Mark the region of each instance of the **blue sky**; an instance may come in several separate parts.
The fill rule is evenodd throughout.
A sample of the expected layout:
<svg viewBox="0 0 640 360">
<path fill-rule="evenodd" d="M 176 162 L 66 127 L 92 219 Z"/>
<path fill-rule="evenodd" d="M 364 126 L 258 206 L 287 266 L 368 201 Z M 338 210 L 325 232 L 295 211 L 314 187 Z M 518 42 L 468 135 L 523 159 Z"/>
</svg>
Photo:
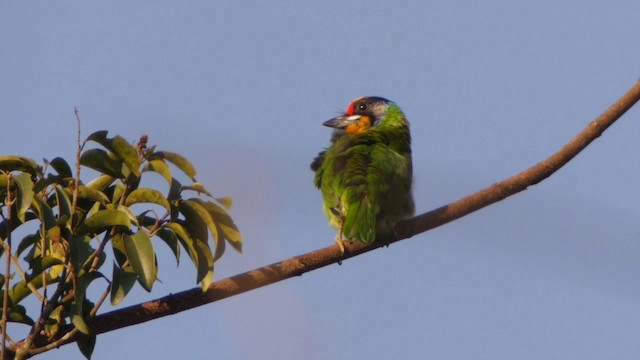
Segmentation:
<svg viewBox="0 0 640 360">
<path fill-rule="evenodd" d="M 215 265 L 218 279 L 329 245 L 335 235 L 322 214 L 320 193 L 312 186 L 311 159 L 328 144 L 330 130 L 320 124 L 344 109 L 351 99 L 365 95 L 383 96 L 398 102 L 412 123 L 416 208 L 420 214 L 476 191 L 528 167 L 550 155 L 611 104 L 640 77 L 639 1 L 512 2 L 508 1 L 314 2 L 133 2 L 89 2 L 3 3 L 0 7 L 0 116 L 3 132 L 0 154 L 22 154 L 36 159 L 73 156 L 76 131 L 73 107 L 79 107 L 84 135 L 103 128 L 133 141 L 148 132 L 151 144 L 186 155 L 199 169 L 198 179 L 216 194 L 234 197 L 232 213 L 245 237 L 245 255 L 229 252 Z M 425 234 L 309 274 L 187 312 L 100 336 L 93 358 L 170 359 L 174 358 L 263 359 L 477 359 L 640 358 L 640 110 L 638 106 L 553 177 L 507 200 Z M 187 259 L 176 269 L 168 250 L 158 241 L 161 283 L 149 294 L 138 288 L 122 305 L 130 305 L 196 286 L 195 273 Z M 45 360 L 80 357 L 74 344 L 42 355 Z"/>
</svg>

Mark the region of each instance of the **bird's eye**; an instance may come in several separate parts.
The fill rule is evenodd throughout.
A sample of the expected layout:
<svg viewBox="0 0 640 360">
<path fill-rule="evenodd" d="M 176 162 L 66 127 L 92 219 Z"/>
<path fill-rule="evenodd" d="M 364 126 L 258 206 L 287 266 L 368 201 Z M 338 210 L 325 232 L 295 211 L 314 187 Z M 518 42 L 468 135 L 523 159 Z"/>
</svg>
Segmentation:
<svg viewBox="0 0 640 360">
<path fill-rule="evenodd" d="M 366 104 L 359 104 L 358 106 L 358 110 L 362 111 L 366 110 Z"/>
</svg>

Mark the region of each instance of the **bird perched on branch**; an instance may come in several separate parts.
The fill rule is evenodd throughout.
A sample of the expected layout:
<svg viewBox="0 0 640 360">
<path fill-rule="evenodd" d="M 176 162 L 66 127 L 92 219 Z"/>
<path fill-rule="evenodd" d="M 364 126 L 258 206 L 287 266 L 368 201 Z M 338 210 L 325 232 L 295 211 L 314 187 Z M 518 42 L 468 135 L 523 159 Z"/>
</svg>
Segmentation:
<svg viewBox="0 0 640 360">
<path fill-rule="evenodd" d="M 314 183 L 321 191 L 323 199 L 323 209 L 331 225 L 339 230 L 335 240 L 344 254 L 343 240 L 356 241 L 369 243 L 378 238 L 386 239 L 394 236 L 394 227 L 398 221 L 411 217 L 414 213 L 414 203 L 412 195 L 412 166 L 409 125 L 403 112 L 395 103 L 380 97 L 362 97 L 351 101 L 344 114 L 323 123 L 323 125 L 334 128 L 330 146 L 316 157 L 310 167 L 315 172 Z"/>
</svg>

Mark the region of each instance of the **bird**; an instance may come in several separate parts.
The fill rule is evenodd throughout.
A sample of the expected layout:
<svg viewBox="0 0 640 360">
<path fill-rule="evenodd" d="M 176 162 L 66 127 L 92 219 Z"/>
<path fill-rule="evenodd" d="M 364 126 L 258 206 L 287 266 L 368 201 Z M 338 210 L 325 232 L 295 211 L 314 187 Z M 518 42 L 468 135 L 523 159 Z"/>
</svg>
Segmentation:
<svg viewBox="0 0 640 360">
<path fill-rule="evenodd" d="M 358 97 L 350 102 L 344 113 L 323 123 L 324 126 L 333 128 L 329 147 L 320 152 L 311 164 L 311 170 L 315 172 L 314 184 L 321 192 L 323 200 L 323 209 L 330 225 L 339 230 L 335 240 L 344 256 L 344 241 L 357 241 L 368 244 L 377 239 L 389 239 L 395 236 L 394 228 L 398 221 L 414 216 L 415 207 L 412 192 L 413 175 L 409 123 L 400 107 L 394 102 L 378 96 Z"/>
</svg>

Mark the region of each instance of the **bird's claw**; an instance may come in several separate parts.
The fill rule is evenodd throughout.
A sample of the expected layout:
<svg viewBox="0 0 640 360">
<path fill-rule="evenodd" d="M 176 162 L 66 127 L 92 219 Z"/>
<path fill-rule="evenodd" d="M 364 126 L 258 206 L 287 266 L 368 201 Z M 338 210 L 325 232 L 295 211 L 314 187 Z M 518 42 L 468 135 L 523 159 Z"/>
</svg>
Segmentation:
<svg viewBox="0 0 640 360">
<path fill-rule="evenodd" d="M 338 246 L 341 252 L 341 256 L 344 256 L 345 250 L 345 249 L 344 245 L 343 240 L 345 240 L 340 237 L 336 237 L 334 240 L 335 242 Z"/>
</svg>

